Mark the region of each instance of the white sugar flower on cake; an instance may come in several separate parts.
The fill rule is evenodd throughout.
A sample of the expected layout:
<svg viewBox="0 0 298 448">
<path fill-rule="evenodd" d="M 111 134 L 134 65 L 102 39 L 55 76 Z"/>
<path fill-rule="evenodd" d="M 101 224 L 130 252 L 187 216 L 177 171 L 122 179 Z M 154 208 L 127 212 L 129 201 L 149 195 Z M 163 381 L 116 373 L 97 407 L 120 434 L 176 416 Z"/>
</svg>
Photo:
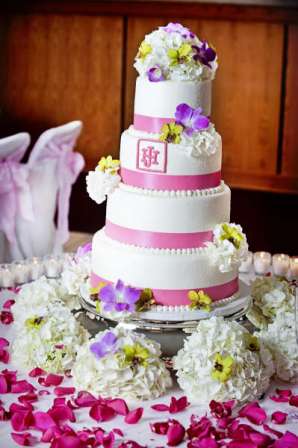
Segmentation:
<svg viewBox="0 0 298 448">
<path fill-rule="evenodd" d="M 86 390 L 105 397 L 118 396 L 133 400 L 147 400 L 160 397 L 172 383 L 170 375 L 164 363 L 160 358 L 161 353 L 159 344 L 141 334 L 126 329 L 119 324 L 117 327 L 98 333 L 96 337 L 81 347 L 78 353 L 76 361 L 72 369 L 72 373 L 75 386 L 81 390 Z"/>
<path fill-rule="evenodd" d="M 281 309 L 278 310 L 273 322 L 268 325 L 267 329 L 262 330 L 259 334 L 260 340 L 265 342 L 272 354 L 275 364 L 277 378 L 287 382 L 298 383 L 298 345 L 296 339 L 295 316 L 293 307 L 292 311 L 285 311 Z"/>
<path fill-rule="evenodd" d="M 169 23 L 167 26 L 161 27 L 146 36 L 140 46 L 136 56 L 134 65 L 140 76 L 148 78 L 152 82 L 158 82 L 166 80 L 186 80 L 191 81 L 213 79 L 217 68 L 217 56 L 215 50 L 206 41 L 202 41 L 192 32 L 187 28 L 177 23 Z"/>
<path fill-rule="evenodd" d="M 242 230 L 242 227 L 233 223 L 222 223 L 215 226 L 213 233 L 214 233 L 213 242 L 207 242 L 206 244 L 209 256 L 213 264 L 218 266 L 218 267 L 221 272 L 228 272 L 240 265 L 241 261 L 247 257 L 248 250 L 248 246 L 246 237 Z"/>
<path fill-rule="evenodd" d="M 19 368 L 25 371 L 29 370 L 35 367 L 39 367 L 49 372 L 56 373 L 62 373 L 71 368 L 76 356 L 77 350 L 82 344 L 88 340 L 88 333 L 76 320 L 71 311 L 59 302 L 44 304 L 24 310 L 23 318 L 14 323 L 17 329 L 17 333 L 12 345 L 12 361 Z"/>
<path fill-rule="evenodd" d="M 256 337 L 251 335 L 244 327 L 235 322 L 225 320 L 221 317 L 214 317 L 210 319 L 201 321 L 196 330 L 186 339 L 183 347 L 174 359 L 174 367 L 177 371 L 178 384 L 187 394 L 190 400 L 202 404 L 208 404 L 211 400 L 222 401 L 235 400 L 240 403 L 257 399 L 265 392 L 270 383 L 270 378 L 274 372 L 274 366 L 270 352 Z"/>
<path fill-rule="evenodd" d="M 218 152 L 221 146 L 221 136 L 217 133 L 213 124 L 210 124 L 208 128 L 199 132 L 195 132 L 190 136 L 185 133 L 181 134 L 181 143 L 179 147 L 188 154 L 193 157 L 209 156 Z"/>
<path fill-rule="evenodd" d="M 120 161 L 112 159 L 109 155 L 107 158 L 103 157 L 100 160 L 95 170 L 94 171 L 90 171 L 86 177 L 87 191 L 91 199 L 93 199 L 98 205 L 105 201 L 107 195 L 111 194 L 118 186 L 121 180 L 121 178 L 118 173 L 120 166 Z"/>
<path fill-rule="evenodd" d="M 273 276 L 265 276 L 267 277 L 258 278 L 254 281 L 251 288 L 252 306 L 247 314 L 247 316 L 252 323 L 258 328 L 265 329 L 269 323 L 273 321 L 278 313 L 290 312 L 294 313 L 294 302 L 295 300 L 291 286 L 286 280 L 281 280 Z"/>
</svg>

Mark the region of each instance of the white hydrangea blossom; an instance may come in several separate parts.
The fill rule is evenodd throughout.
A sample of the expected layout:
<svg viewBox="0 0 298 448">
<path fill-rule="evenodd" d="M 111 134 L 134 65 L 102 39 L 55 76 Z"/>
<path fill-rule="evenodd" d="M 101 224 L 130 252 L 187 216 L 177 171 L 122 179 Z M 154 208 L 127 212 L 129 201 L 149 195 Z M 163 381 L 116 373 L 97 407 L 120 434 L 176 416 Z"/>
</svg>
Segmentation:
<svg viewBox="0 0 298 448">
<path fill-rule="evenodd" d="M 13 342 L 12 349 L 12 362 L 22 370 L 27 371 L 35 367 L 39 367 L 49 372 L 56 373 L 62 373 L 71 368 L 76 356 L 77 351 L 80 346 L 88 340 L 88 333 L 77 321 L 69 309 L 59 302 L 50 302 L 46 304 L 42 303 L 33 307 L 24 308 L 22 317 L 18 315 L 18 319 L 14 324 L 17 329 L 16 336 Z"/>
<path fill-rule="evenodd" d="M 298 383 L 298 345 L 296 339 L 295 317 L 294 310 L 290 311 L 286 311 L 279 309 L 273 322 L 268 325 L 267 329 L 262 330 L 259 334 L 260 339 L 266 343 L 272 354 L 275 364 L 277 378 L 287 382 Z"/>
<path fill-rule="evenodd" d="M 221 272 L 229 272 L 240 266 L 241 262 L 246 259 L 248 252 L 248 246 L 246 236 L 243 232 L 242 227 L 233 223 L 223 223 L 216 225 L 213 232 L 214 234 L 213 242 L 207 242 L 206 245 L 208 249 L 208 254 L 212 263 L 217 266 Z M 226 235 L 225 228 L 229 231 L 235 231 L 240 237 L 237 244 L 235 244 L 234 240 L 225 236 Z"/>
<path fill-rule="evenodd" d="M 281 280 L 273 276 L 265 276 L 267 277 L 257 278 L 253 283 L 251 289 L 251 296 L 253 300 L 253 304 L 247 315 L 250 321 L 258 328 L 266 328 L 268 324 L 273 320 L 278 312 L 290 312 L 294 313 L 294 296 L 289 283 L 285 280 Z"/>
<path fill-rule="evenodd" d="M 211 156 L 219 151 L 221 147 L 221 136 L 217 133 L 213 124 L 210 124 L 208 129 L 195 132 L 189 137 L 184 131 L 181 135 L 181 142 L 178 146 L 181 150 L 186 152 L 189 155 L 193 157 Z"/>
<path fill-rule="evenodd" d="M 72 373 L 75 386 L 79 389 L 89 391 L 97 395 L 101 395 L 105 397 L 114 396 L 119 396 L 133 400 L 147 400 L 156 398 L 163 394 L 172 383 L 170 375 L 164 363 L 160 358 L 161 353 L 159 344 L 141 334 L 130 331 L 124 328 L 120 324 L 115 328 L 101 332 L 92 340 L 85 344 L 79 349 L 76 361 L 72 369 Z M 107 354 L 101 358 L 97 358 L 90 350 L 90 345 L 94 342 L 99 341 L 108 331 L 112 331 L 116 335 L 117 339 L 116 351 Z M 137 344 L 149 351 L 149 356 L 146 361 L 146 365 L 139 364 L 125 365 L 121 362 L 123 355 L 122 346 L 130 346 Z"/>
<path fill-rule="evenodd" d="M 196 331 L 187 338 L 183 347 L 174 359 L 174 367 L 177 371 L 178 383 L 192 401 L 202 404 L 208 404 L 210 400 L 225 401 L 233 399 L 240 403 L 257 399 L 265 392 L 270 383 L 270 378 L 274 372 L 274 366 L 270 352 L 262 343 L 259 351 L 252 351 L 248 349 L 247 342 L 248 331 L 236 322 L 226 321 L 221 317 L 212 317 L 211 319 L 200 321 Z M 212 371 L 214 367 L 214 359 L 217 352 L 224 356 L 230 355 L 234 360 L 230 377 L 224 382 L 212 378 Z"/>
<path fill-rule="evenodd" d="M 150 68 L 158 66 L 161 70 L 165 79 L 177 80 L 181 81 L 186 80 L 190 81 L 214 79 L 217 66 L 217 56 L 210 64 L 210 68 L 207 66 L 192 58 L 194 52 L 192 52 L 190 60 L 185 63 L 180 63 L 176 65 L 170 65 L 170 59 L 168 55 L 168 50 L 173 49 L 178 49 L 182 44 L 187 43 L 191 45 L 200 46 L 203 44 L 196 35 L 189 35 L 189 30 L 185 28 L 187 36 L 183 35 L 179 32 L 168 32 L 163 29 L 163 27 L 159 27 L 158 29 L 145 36 L 144 43 L 151 45 L 152 51 L 144 58 L 136 57 L 134 66 L 141 77 L 147 77 L 147 74 Z"/>
<path fill-rule="evenodd" d="M 107 171 L 105 172 L 97 169 L 94 171 L 90 171 L 86 177 L 87 191 L 91 199 L 93 199 L 98 205 L 105 201 L 107 195 L 111 194 L 118 186 L 122 178 L 117 174 L 112 174 Z"/>
<path fill-rule="evenodd" d="M 73 297 L 77 297 L 81 294 L 80 290 L 82 284 L 85 284 L 89 277 L 91 272 L 91 252 L 87 252 L 84 256 L 77 256 L 69 260 L 69 261 L 64 268 L 61 275 L 61 284 L 65 291 L 65 293 Z"/>
</svg>

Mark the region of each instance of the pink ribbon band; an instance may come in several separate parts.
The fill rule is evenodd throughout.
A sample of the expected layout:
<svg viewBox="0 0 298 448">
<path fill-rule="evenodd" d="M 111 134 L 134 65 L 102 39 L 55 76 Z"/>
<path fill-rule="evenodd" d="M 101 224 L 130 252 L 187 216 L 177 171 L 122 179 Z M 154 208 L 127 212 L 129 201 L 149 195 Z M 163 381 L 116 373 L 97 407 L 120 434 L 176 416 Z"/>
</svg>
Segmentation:
<svg viewBox="0 0 298 448">
<path fill-rule="evenodd" d="M 105 234 L 109 237 L 120 242 L 133 245 L 150 248 L 171 249 L 196 248 L 202 247 L 204 243 L 213 239 L 213 231 L 207 231 L 191 233 L 176 233 L 154 232 L 143 230 L 138 230 L 120 226 L 107 220 L 105 227 Z"/>
<path fill-rule="evenodd" d="M 174 290 L 162 289 L 157 289 L 151 288 L 153 292 L 156 303 L 162 305 L 174 306 L 178 305 L 189 305 L 190 303 L 188 296 L 189 289 Z M 198 290 L 202 290 L 210 296 L 214 302 L 231 296 L 237 292 L 239 288 L 238 281 L 238 276 L 236 278 L 226 283 L 214 286 L 208 287 L 198 287 L 192 289 Z M 100 277 L 92 272 L 91 275 L 91 286 L 95 287 L 101 282 L 109 284 L 114 283 Z"/>
<path fill-rule="evenodd" d="M 181 190 L 196 190 L 214 188 L 220 185 L 221 179 L 221 171 L 198 175 L 172 175 L 152 173 L 141 171 L 136 171 L 125 168 L 121 168 L 121 176 L 123 183 L 141 188 L 163 190 L 172 190 L 176 191 Z"/>
<path fill-rule="evenodd" d="M 174 122 L 176 120 L 173 118 L 164 118 L 154 117 L 138 114 L 134 114 L 134 121 L 133 125 L 136 130 L 138 130 L 153 133 L 160 133 L 161 129 L 163 125 L 170 122 Z"/>
</svg>

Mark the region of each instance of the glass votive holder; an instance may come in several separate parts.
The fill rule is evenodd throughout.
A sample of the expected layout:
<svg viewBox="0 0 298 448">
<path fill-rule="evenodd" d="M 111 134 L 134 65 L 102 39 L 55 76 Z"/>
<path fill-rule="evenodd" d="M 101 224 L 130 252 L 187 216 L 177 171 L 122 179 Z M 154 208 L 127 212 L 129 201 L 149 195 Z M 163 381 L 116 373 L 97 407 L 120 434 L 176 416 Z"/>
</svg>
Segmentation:
<svg viewBox="0 0 298 448">
<path fill-rule="evenodd" d="M 245 260 L 243 261 L 242 262 L 239 268 L 239 272 L 245 273 L 249 272 L 252 266 L 253 260 L 253 256 L 252 252 L 249 251 Z"/>
<path fill-rule="evenodd" d="M 272 267 L 274 275 L 284 277 L 286 277 L 290 267 L 290 258 L 288 255 L 284 254 L 274 254 L 272 258 Z"/>
<path fill-rule="evenodd" d="M 20 285 L 25 283 L 29 281 L 30 279 L 30 267 L 27 261 L 16 261 L 11 264 L 11 271 L 13 275 L 14 281 L 15 284 Z"/>
<path fill-rule="evenodd" d="M 44 273 L 44 265 L 42 259 L 37 257 L 34 257 L 30 259 L 29 264 L 30 268 L 29 269 L 29 274 L 30 280 L 36 280 L 41 277 Z"/>
<path fill-rule="evenodd" d="M 298 280 L 298 256 L 292 256 L 290 260 L 290 276 L 292 280 Z"/>
<path fill-rule="evenodd" d="M 259 252 L 255 252 L 254 255 L 253 260 L 255 273 L 259 275 L 264 275 L 270 272 L 271 264 L 271 254 L 268 252 L 261 251 Z"/>
<path fill-rule="evenodd" d="M 5 264 L 1 264 L 0 267 L 0 288 L 4 288 L 13 287 L 14 285 L 14 277 L 11 271 L 10 266 L 11 265 Z"/>
<path fill-rule="evenodd" d="M 59 277 L 62 268 L 61 263 L 58 257 L 52 256 L 50 255 L 43 258 L 44 270 L 45 275 L 49 278 L 55 278 Z"/>
</svg>

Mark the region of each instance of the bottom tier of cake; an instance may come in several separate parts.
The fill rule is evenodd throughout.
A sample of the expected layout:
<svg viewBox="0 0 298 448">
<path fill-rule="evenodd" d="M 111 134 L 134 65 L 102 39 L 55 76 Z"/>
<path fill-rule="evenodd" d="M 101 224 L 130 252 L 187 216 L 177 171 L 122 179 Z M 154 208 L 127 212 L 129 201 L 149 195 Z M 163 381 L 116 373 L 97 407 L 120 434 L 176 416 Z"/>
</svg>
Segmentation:
<svg viewBox="0 0 298 448">
<path fill-rule="evenodd" d="M 102 229 L 94 235 L 92 247 L 92 268 L 91 283 L 94 288 L 99 282 L 116 283 L 120 278 L 125 284 L 139 288 L 148 288 L 152 289 L 157 304 L 170 306 L 189 305 L 188 294 L 190 290 L 204 290 L 215 302 L 233 296 L 239 290 L 237 270 L 225 273 L 220 272 L 217 266 L 213 266 L 208 256 L 207 248 L 191 249 L 150 249 L 127 245 L 117 242 L 107 237 Z"/>
</svg>

